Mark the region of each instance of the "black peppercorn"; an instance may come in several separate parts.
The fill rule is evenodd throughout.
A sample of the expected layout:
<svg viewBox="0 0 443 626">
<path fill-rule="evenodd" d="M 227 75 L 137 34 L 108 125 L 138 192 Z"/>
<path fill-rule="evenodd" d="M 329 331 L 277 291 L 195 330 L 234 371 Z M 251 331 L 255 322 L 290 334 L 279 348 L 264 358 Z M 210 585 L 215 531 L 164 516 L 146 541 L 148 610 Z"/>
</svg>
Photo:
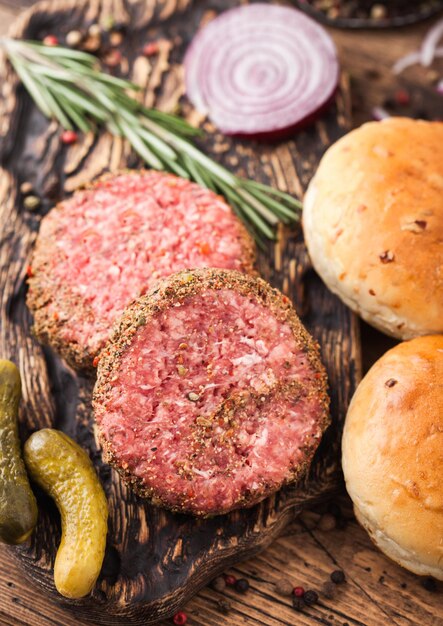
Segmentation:
<svg viewBox="0 0 443 626">
<path fill-rule="evenodd" d="M 346 578 L 344 572 L 341 570 L 336 570 L 331 573 L 330 578 L 333 583 L 337 584 L 341 584 L 345 582 Z"/>
<path fill-rule="evenodd" d="M 323 582 L 322 591 L 323 595 L 328 599 L 333 599 L 336 593 L 336 587 L 332 582 L 328 581 L 324 583 Z"/>
<path fill-rule="evenodd" d="M 434 578 L 430 577 L 426 577 L 421 580 L 421 584 L 423 588 L 432 593 L 437 591 L 437 584 Z"/>
<path fill-rule="evenodd" d="M 304 593 L 303 598 L 304 602 L 309 606 L 313 605 L 317 603 L 319 597 L 317 592 L 313 590 L 309 590 Z"/>
<path fill-rule="evenodd" d="M 236 580 L 235 586 L 235 590 L 238 592 L 242 593 L 246 593 L 249 589 L 250 586 L 248 580 L 244 578 L 243 578 Z"/>
<path fill-rule="evenodd" d="M 293 596 L 292 601 L 293 607 L 295 611 L 302 612 L 306 605 L 304 600 L 303 597 Z"/>
<path fill-rule="evenodd" d="M 428 120 L 430 119 L 429 115 L 426 111 L 422 109 L 418 109 L 414 114 L 413 117 L 416 119 Z"/>
</svg>

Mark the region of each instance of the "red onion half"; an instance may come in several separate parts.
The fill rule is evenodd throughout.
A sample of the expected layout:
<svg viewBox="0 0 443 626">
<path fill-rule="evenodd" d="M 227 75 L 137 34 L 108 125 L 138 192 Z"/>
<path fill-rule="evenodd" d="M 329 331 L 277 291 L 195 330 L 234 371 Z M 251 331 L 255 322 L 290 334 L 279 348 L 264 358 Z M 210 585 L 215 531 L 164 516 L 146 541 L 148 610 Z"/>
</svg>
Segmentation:
<svg viewBox="0 0 443 626">
<path fill-rule="evenodd" d="M 312 120 L 331 100 L 338 84 L 339 68 L 335 47 L 330 37 L 322 27 L 298 10 L 280 6 L 259 3 L 235 8 L 223 13 L 198 32 L 188 50 L 185 59 L 185 73 L 187 94 L 196 109 L 207 115 L 224 134 L 268 139 L 279 138 Z"/>
</svg>

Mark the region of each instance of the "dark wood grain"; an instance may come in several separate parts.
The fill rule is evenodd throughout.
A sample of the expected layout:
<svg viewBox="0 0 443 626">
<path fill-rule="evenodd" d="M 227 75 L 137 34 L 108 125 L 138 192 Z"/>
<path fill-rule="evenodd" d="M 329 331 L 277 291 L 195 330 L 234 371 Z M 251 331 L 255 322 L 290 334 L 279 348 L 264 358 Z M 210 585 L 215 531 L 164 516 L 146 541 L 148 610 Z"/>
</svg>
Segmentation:
<svg viewBox="0 0 443 626">
<path fill-rule="evenodd" d="M 91 381 L 75 375 L 52 352 L 42 349 L 30 334 L 31 319 L 24 303 L 26 270 L 41 217 L 59 197 L 106 171 L 139 164 L 124 143 L 105 134 L 97 138 L 86 136 L 72 149 L 60 145 L 58 125 L 47 122 L 29 101 L 7 68 L 2 69 L 2 174 L 0 180 L 0 209 L 3 234 L 0 255 L 1 310 L 0 315 L 0 354 L 19 363 L 24 383 L 21 425 L 23 439 L 33 430 L 49 425 L 64 430 L 87 449 L 95 463 L 107 493 L 111 511 L 107 552 L 101 577 L 90 599 L 73 602 L 56 595 L 52 579 L 52 565 L 60 536 L 58 516 L 50 502 L 39 493 L 40 515 L 38 527 L 30 545 L 13 550 L 29 577 L 76 616 L 100 624 L 148 624 L 170 614 L 218 572 L 267 546 L 302 508 L 332 493 L 340 483 L 339 437 L 346 408 L 359 376 L 360 360 L 356 318 L 326 289 L 312 271 L 300 233 L 281 231 L 280 241 L 260 255 L 259 267 L 262 274 L 291 297 L 304 322 L 320 342 L 330 381 L 333 422 L 312 465 L 310 475 L 299 484 L 287 489 L 250 510 L 208 520 L 197 520 L 151 507 L 131 494 L 109 467 L 102 464 L 90 412 Z M 112 17 L 126 28 L 121 71 L 145 86 L 144 102 L 172 111 L 181 104 L 183 114 L 194 121 L 201 121 L 208 133 L 201 146 L 233 170 L 301 195 L 324 149 L 349 128 L 348 86 L 343 84 L 336 103 L 316 126 L 298 134 L 294 140 L 274 146 L 228 140 L 193 112 L 182 98 L 183 90 L 180 67 L 183 52 L 199 24 L 236 2 L 175 0 L 152 1 L 135 3 L 122 0 L 42 3 L 23 16 L 15 29 L 18 36 L 38 39 L 51 32 L 62 38 L 67 31 Z M 24 180 L 30 181 L 44 201 L 40 211 L 26 213 L 17 189 Z M 160 41 L 160 54 L 153 60 L 137 55 L 147 37 Z"/>
</svg>

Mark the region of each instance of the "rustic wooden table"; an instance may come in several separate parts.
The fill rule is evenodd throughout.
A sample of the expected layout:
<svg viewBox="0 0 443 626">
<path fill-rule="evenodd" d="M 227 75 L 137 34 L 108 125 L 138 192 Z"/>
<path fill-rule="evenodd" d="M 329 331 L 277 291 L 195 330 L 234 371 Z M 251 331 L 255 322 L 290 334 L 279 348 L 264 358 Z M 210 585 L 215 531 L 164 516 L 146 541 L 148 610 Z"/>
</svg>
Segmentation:
<svg viewBox="0 0 443 626">
<path fill-rule="evenodd" d="M 227 590 L 222 594 L 208 588 L 204 589 L 185 608 L 191 625 L 210 626 L 223 625 L 230 626 L 265 624 L 271 626 L 286 625 L 383 626 L 392 624 L 396 626 L 411 625 L 432 626 L 443 625 L 442 585 L 433 591 L 425 588 L 419 578 L 403 570 L 389 561 L 374 548 L 369 539 L 353 518 L 349 502 L 344 494 L 339 501 L 346 522 L 331 530 L 322 530 L 317 525 L 321 514 L 313 512 L 306 513 L 286 530 L 285 534 L 260 556 L 237 567 L 232 573 L 249 579 L 252 588 L 244 596 Z M 395 79 L 390 69 L 396 59 L 417 47 L 430 23 L 428 23 L 395 31 L 375 32 L 355 32 L 331 30 L 340 54 L 342 65 L 351 76 L 354 107 L 354 124 L 358 125 L 371 117 L 371 109 L 391 99 L 399 87 L 406 87 L 412 95 L 411 106 L 397 109 L 396 114 L 413 112 L 434 117 L 440 112 L 443 118 L 443 103 L 434 92 L 430 75 L 419 68 L 413 68 L 400 79 Z M 0 625 L 16 626 L 79 626 L 78 619 L 53 604 L 35 588 L 30 588 L 22 572 L 14 563 L 7 548 L 0 546 Z M 319 603 L 299 614 L 293 611 L 290 599 L 276 595 L 274 583 L 282 578 L 308 589 L 319 589 L 335 568 L 346 571 L 347 583 L 340 586 L 332 599 L 327 599 L 322 595 Z M 391 343 L 364 326 L 362 332 L 366 368 Z M 32 0 L 0 0 L 0 34 L 5 33 L 16 15 L 26 6 L 32 4 Z M 226 616 L 219 611 L 218 602 L 221 598 L 230 600 L 231 608 Z"/>
</svg>

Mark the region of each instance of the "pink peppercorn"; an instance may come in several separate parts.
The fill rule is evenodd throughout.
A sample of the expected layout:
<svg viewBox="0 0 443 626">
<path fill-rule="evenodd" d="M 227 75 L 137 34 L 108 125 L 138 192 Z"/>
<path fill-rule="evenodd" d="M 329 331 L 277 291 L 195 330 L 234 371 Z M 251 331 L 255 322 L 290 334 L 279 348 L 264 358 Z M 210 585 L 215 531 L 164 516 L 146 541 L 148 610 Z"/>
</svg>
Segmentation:
<svg viewBox="0 0 443 626">
<path fill-rule="evenodd" d="M 106 56 L 104 60 L 105 64 L 109 66 L 110 67 L 115 67 L 121 63 L 122 59 L 122 55 L 120 51 L 118 50 L 111 50 Z"/>
<path fill-rule="evenodd" d="M 67 130 L 63 131 L 60 138 L 62 143 L 68 145 L 76 143 L 78 139 L 78 135 L 75 131 L 71 130 Z"/>
<path fill-rule="evenodd" d="M 299 586 L 295 586 L 293 590 L 293 595 L 296 597 L 301 597 L 303 596 L 305 592 L 303 587 Z"/>
<path fill-rule="evenodd" d="M 187 616 L 185 612 L 181 611 L 179 611 L 174 615 L 173 619 L 173 623 L 177 626 L 182 626 L 186 624 L 187 622 Z"/>
<path fill-rule="evenodd" d="M 397 90 L 394 97 L 397 104 L 402 105 L 408 105 L 410 101 L 410 94 L 404 89 L 400 89 L 398 90 Z"/>
<path fill-rule="evenodd" d="M 157 54 L 159 50 L 159 46 L 157 42 L 149 42 L 143 46 L 143 50 L 142 51 L 144 56 L 148 57 Z"/>
<path fill-rule="evenodd" d="M 54 35 L 46 35 L 43 40 L 43 44 L 47 46 L 56 46 L 60 43 L 59 42 L 58 38 Z"/>
</svg>

